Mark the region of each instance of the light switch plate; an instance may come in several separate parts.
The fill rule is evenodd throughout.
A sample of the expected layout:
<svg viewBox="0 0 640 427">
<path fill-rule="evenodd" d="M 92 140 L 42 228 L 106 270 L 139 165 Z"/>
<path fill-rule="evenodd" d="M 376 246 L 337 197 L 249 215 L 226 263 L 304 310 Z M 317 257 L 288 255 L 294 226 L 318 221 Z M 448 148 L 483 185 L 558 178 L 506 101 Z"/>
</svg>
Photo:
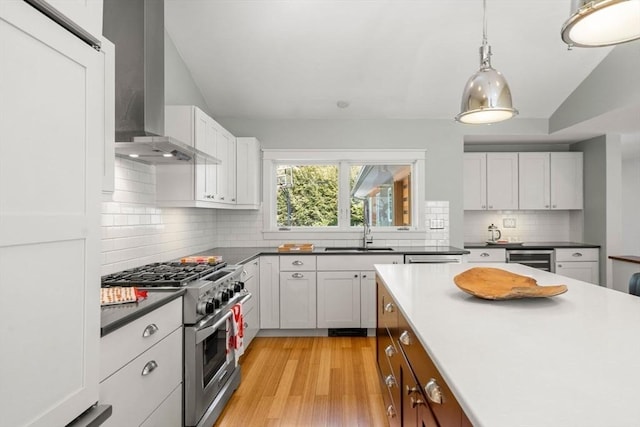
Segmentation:
<svg viewBox="0 0 640 427">
<path fill-rule="evenodd" d="M 504 218 L 503 221 L 503 228 L 516 228 L 516 219 L 514 218 Z"/>
</svg>

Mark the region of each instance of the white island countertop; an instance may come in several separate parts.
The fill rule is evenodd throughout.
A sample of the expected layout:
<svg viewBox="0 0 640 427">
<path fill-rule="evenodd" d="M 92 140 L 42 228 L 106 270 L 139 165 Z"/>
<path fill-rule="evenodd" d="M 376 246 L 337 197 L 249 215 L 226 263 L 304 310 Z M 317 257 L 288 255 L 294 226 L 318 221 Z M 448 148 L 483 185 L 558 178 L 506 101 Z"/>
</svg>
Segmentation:
<svg viewBox="0 0 640 427">
<path fill-rule="evenodd" d="M 377 271 L 470 420 L 477 427 L 640 427 L 640 298 L 606 288 L 516 264 L 464 264 L 375 265 Z M 555 297 L 501 301 L 481 300 L 465 293 L 454 284 L 453 276 L 475 266 L 501 268 L 519 274 L 532 276 L 540 285 L 565 284 L 569 288 L 566 293 Z"/>
</svg>

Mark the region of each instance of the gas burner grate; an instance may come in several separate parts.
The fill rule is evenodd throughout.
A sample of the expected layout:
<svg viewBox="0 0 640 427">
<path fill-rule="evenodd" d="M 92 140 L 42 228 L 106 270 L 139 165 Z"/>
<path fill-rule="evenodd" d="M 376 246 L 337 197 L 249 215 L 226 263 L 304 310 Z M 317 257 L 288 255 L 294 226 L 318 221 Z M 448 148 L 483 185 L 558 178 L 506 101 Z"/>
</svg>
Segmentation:
<svg viewBox="0 0 640 427">
<path fill-rule="evenodd" d="M 152 288 L 163 287 L 181 287 L 189 283 L 226 266 L 226 263 L 222 262 L 215 264 L 181 263 L 179 262 L 168 262 L 164 263 L 154 263 L 108 275 L 102 277 L 101 282 L 101 287 L 126 286 L 131 286 Z"/>
</svg>

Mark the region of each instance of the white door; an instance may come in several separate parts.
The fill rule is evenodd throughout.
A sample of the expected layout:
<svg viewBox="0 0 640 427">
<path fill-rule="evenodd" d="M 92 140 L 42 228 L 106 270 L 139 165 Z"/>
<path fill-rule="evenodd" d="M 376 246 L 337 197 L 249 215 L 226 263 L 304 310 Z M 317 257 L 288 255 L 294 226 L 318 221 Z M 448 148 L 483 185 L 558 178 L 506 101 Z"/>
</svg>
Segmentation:
<svg viewBox="0 0 640 427">
<path fill-rule="evenodd" d="M 583 209 L 583 154 L 579 152 L 558 152 L 556 153 L 551 153 L 551 209 Z"/>
<path fill-rule="evenodd" d="M 283 329 L 316 329 L 316 271 L 302 271 L 300 272 L 280 272 L 280 327 Z"/>
<path fill-rule="evenodd" d="M 360 272 L 317 272 L 317 328 L 360 328 Z"/>
<path fill-rule="evenodd" d="M 492 210 L 514 210 L 518 209 L 518 153 L 487 153 L 487 209 Z"/>
<path fill-rule="evenodd" d="M 25 3 L 0 1 L 0 296 L 0 410 L 3 426 L 61 426 L 70 422 L 98 400 L 100 306 L 99 301 L 100 275 L 100 229 L 101 161 L 104 138 L 104 56 Z"/>
<path fill-rule="evenodd" d="M 540 153 L 534 152 L 530 153 L 519 153 L 518 171 L 519 179 L 518 187 L 519 189 L 519 209 L 526 210 L 551 209 L 550 196 L 550 154 L 545 152 Z"/>
<path fill-rule="evenodd" d="M 486 185 L 487 181 L 486 160 L 486 153 L 464 153 L 464 181 L 463 185 L 464 197 L 464 210 L 487 210 L 487 190 Z"/>
</svg>

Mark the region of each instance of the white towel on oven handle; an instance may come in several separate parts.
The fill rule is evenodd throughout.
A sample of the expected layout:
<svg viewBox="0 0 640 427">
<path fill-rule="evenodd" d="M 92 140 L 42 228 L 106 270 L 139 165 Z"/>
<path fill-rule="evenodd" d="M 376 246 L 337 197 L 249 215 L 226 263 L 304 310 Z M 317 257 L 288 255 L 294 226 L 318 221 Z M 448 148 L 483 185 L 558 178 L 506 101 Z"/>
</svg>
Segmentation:
<svg viewBox="0 0 640 427">
<path fill-rule="evenodd" d="M 242 304 L 237 303 L 230 309 L 232 313 L 231 318 L 231 331 L 229 341 L 229 348 L 234 351 L 235 363 L 237 367 L 239 357 L 244 353 L 244 345 L 243 341 L 244 333 L 244 322 Z"/>
</svg>

